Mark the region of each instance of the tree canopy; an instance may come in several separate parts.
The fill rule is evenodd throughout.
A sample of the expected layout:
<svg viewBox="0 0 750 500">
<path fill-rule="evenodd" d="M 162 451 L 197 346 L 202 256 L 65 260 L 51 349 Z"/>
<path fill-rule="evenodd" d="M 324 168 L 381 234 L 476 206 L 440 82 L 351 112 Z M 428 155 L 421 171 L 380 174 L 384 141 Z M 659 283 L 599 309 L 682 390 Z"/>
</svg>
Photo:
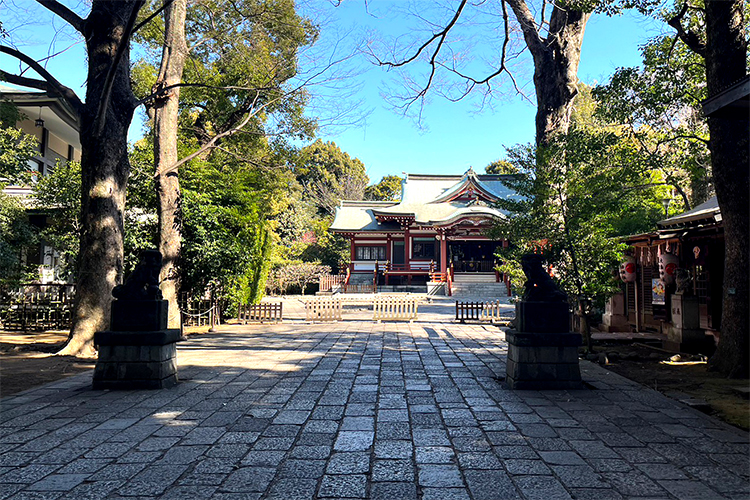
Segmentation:
<svg viewBox="0 0 750 500">
<path fill-rule="evenodd" d="M 379 183 L 368 186 L 365 190 L 364 196 L 366 200 L 380 201 L 397 201 L 400 199 L 402 188 L 402 178 L 395 175 L 387 175 L 382 178 Z"/>
<path fill-rule="evenodd" d="M 295 169 L 297 180 L 301 184 L 307 195 L 315 204 L 322 213 L 332 215 L 342 199 L 355 200 L 363 199 L 368 180 L 364 165 L 359 159 L 350 157 L 348 153 L 344 152 L 333 141 L 325 142 L 319 139 L 301 150 Z"/>
</svg>

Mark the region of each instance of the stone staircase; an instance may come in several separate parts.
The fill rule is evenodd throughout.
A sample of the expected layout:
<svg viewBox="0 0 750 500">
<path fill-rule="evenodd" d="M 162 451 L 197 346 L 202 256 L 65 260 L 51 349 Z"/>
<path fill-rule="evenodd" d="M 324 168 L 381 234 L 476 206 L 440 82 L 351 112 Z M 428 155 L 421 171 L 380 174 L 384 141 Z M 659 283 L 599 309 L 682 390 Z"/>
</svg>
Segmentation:
<svg viewBox="0 0 750 500">
<path fill-rule="evenodd" d="M 453 297 L 462 298 L 471 298 L 477 300 L 493 300 L 507 296 L 507 289 L 505 284 L 496 282 L 495 273 L 455 273 L 453 283 Z"/>
</svg>

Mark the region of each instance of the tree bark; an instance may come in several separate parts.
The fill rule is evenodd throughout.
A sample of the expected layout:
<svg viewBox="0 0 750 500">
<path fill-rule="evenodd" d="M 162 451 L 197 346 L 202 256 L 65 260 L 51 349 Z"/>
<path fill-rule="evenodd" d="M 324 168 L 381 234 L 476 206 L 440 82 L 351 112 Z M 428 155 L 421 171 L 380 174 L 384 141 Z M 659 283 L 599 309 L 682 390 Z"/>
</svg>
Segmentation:
<svg viewBox="0 0 750 500">
<path fill-rule="evenodd" d="M 136 0 L 120 1 L 96 0 L 92 2 L 91 11 L 83 26 L 89 64 L 88 69 L 86 97 L 81 113 L 82 177 L 82 233 L 80 245 L 77 286 L 73 315 L 73 324 L 67 343 L 58 354 L 77 355 L 90 355 L 94 354 L 93 333 L 109 328 L 112 288 L 122 280 L 123 264 L 123 215 L 127 183 L 130 167 L 127 154 L 127 134 L 136 104 L 136 100 L 131 90 L 129 64 L 129 40 L 124 38 L 128 32 L 127 23 L 134 9 L 139 9 L 143 2 Z M 111 90 L 102 115 L 98 119 L 100 106 L 105 99 L 111 82 Z M 111 74 L 109 69 L 116 65 L 115 71 Z"/>
<path fill-rule="evenodd" d="M 748 114 L 746 110 L 735 115 L 718 113 L 708 118 L 711 158 L 715 188 L 724 226 L 725 258 L 724 264 L 723 303 L 721 319 L 721 334 L 717 350 L 709 362 L 709 367 L 730 377 L 747 378 L 750 374 L 749 292 L 750 268 L 750 248 L 749 244 L 750 218 L 748 202 L 750 163 L 747 156 L 750 149 L 748 134 Z M 709 96 L 713 96 L 745 77 L 747 73 L 746 63 L 747 49 L 743 17 L 744 7 L 742 0 L 728 1 L 707 1 L 705 10 L 706 32 L 705 56 L 707 89 Z"/>
<path fill-rule="evenodd" d="M 157 97 L 154 106 L 154 149 L 159 225 L 159 247 L 163 260 L 160 274 L 161 288 L 164 299 L 169 301 L 169 315 L 168 324 L 170 328 L 179 328 L 181 322 L 178 299 L 180 284 L 179 274 L 182 230 L 182 200 L 177 168 L 172 168 L 178 161 L 177 141 L 180 87 L 174 87 Z M 155 85 L 157 90 L 181 83 L 185 62 L 188 51 L 185 38 L 186 0 L 174 0 L 165 10 L 165 36 L 160 71 Z"/>
<path fill-rule="evenodd" d="M 511 7 L 521 27 L 527 45 L 532 55 L 534 63 L 534 82 L 537 100 L 536 127 L 536 146 L 547 144 L 557 134 L 566 133 L 569 128 L 574 99 L 577 94 L 577 73 L 586 23 L 590 17 L 590 13 L 554 5 L 549 22 L 549 31 L 545 39 L 541 38 L 537 25 L 524 0 L 506 0 Z"/>
</svg>

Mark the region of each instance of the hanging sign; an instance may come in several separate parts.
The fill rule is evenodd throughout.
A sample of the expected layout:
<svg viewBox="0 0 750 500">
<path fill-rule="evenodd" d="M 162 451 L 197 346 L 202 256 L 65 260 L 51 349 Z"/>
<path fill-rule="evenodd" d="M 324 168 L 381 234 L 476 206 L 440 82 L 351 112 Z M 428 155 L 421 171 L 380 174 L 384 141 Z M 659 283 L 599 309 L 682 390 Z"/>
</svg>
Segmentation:
<svg viewBox="0 0 750 500">
<path fill-rule="evenodd" d="M 666 303 L 665 296 L 666 298 L 666 288 L 664 283 L 661 279 L 655 278 L 652 281 L 652 305 L 665 305 Z"/>
<path fill-rule="evenodd" d="M 619 272 L 621 280 L 626 283 L 635 282 L 636 276 L 636 262 L 634 257 L 630 256 L 625 256 L 623 261 L 620 265 Z"/>
</svg>

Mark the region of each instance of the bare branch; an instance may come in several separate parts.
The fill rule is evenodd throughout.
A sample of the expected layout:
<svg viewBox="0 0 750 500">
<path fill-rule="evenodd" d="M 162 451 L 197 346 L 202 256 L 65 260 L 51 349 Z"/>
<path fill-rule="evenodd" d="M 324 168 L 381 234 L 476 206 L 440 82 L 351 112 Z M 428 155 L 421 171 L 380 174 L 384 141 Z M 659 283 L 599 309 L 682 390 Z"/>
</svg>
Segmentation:
<svg viewBox="0 0 750 500">
<path fill-rule="evenodd" d="M 377 57 L 379 66 L 396 67 L 405 66 L 419 57 L 425 49 L 429 47 L 435 40 L 439 40 L 437 46 L 432 55 L 430 60 L 433 70 L 430 76 L 430 82 L 434 74 L 434 62 L 449 32 L 457 22 L 468 0 L 462 0 L 453 17 L 442 30 L 436 33 L 420 46 L 412 56 L 397 62 L 382 61 Z"/>
<path fill-rule="evenodd" d="M 677 135 L 672 137 L 658 141 L 658 145 L 666 144 L 680 139 L 684 139 L 695 140 L 703 143 L 707 146 L 709 145 L 710 141 L 696 135 Z"/>
<path fill-rule="evenodd" d="M 74 108 L 77 113 L 82 112 L 83 104 L 73 90 L 63 85 L 56 79 L 42 66 L 32 58 L 25 54 L 11 47 L 0 45 L 0 52 L 12 56 L 26 64 L 41 76 L 48 85 L 48 88 L 41 87 L 38 83 L 30 86 L 36 88 L 47 91 L 51 89 L 65 99 Z M 2 72 L 3 77 L 9 81 L 13 78 L 18 82 L 23 80 L 29 83 L 40 82 L 36 80 Z"/>
<path fill-rule="evenodd" d="M 137 101 L 137 106 L 144 105 L 175 88 L 186 87 L 203 88 L 215 90 L 232 90 L 260 92 L 261 91 L 272 90 L 272 87 L 254 87 L 232 86 L 220 86 L 198 83 L 191 83 L 184 82 L 162 87 L 149 95 Z"/>
<path fill-rule="evenodd" d="M 517 93 L 521 95 L 528 100 L 526 96 L 520 89 L 514 76 L 506 67 L 507 47 L 510 41 L 510 31 L 509 18 L 506 3 L 502 1 L 502 10 L 504 26 L 504 39 L 501 51 L 500 65 L 498 69 L 489 75 L 480 80 L 478 80 L 456 69 L 455 67 L 445 68 L 469 82 L 469 85 L 459 98 L 455 98 L 449 99 L 455 102 L 464 98 L 478 85 L 490 85 L 490 81 L 504 72 L 507 73 L 512 82 Z"/>
<path fill-rule="evenodd" d="M 75 29 L 82 34 L 84 34 L 84 30 L 85 20 L 80 17 L 75 13 L 60 3 L 56 0 L 37 0 L 37 2 L 49 10 L 63 19 Z"/>
<path fill-rule="evenodd" d="M 128 48 L 135 23 L 137 19 L 137 14 L 144 4 L 146 0 L 140 0 L 133 4 L 132 11 L 119 42 L 114 58 L 108 70 L 94 124 L 94 133 L 96 137 L 100 136 L 103 130 L 115 77 L 120 62 L 126 49 Z"/>
</svg>

